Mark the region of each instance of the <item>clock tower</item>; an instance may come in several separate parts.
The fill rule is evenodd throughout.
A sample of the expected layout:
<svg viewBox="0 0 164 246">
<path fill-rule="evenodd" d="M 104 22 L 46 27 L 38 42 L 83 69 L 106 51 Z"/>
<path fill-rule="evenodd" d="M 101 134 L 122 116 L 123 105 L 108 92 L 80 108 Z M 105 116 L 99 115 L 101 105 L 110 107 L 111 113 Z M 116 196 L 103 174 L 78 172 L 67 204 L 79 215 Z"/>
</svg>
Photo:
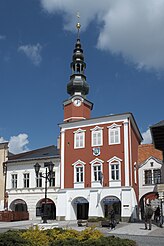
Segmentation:
<svg viewBox="0 0 164 246">
<path fill-rule="evenodd" d="M 89 86 L 86 80 L 86 77 L 84 73 L 86 67 L 86 63 L 84 62 L 84 58 L 83 51 L 81 47 L 80 36 L 79 38 L 80 23 L 77 23 L 76 28 L 77 26 L 78 31 L 78 35 L 73 54 L 72 59 L 71 66 L 72 72 L 69 83 L 67 85 L 67 92 L 70 96 L 70 98 L 69 98 L 63 102 L 64 110 L 64 121 L 67 122 L 78 120 L 82 120 L 91 118 L 90 117 L 90 113 L 93 107 L 93 103 L 86 99 L 86 96 L 89 92 Z"/>
</svg>

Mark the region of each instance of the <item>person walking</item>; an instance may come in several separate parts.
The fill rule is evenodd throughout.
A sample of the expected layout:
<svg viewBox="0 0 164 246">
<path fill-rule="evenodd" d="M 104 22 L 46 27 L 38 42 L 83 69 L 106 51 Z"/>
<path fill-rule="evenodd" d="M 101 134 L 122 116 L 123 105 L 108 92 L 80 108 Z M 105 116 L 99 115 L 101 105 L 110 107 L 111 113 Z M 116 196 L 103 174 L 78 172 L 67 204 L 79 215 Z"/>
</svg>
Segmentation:
<svg viewBox="0 0 164 246">
<path fill-rule="evenodd" d="M 145 231 L 147 228 L 148 223 L 149 225 L 149 230 L 151 230 L 152 226 L 152 217 L 154 212 L 150 204 L 146 204 L 145 209 Z"/>
<path fill-rule="evenodd" d="M 115 213 L 114 209 L 111 209 L 110 213 L 109 213 L 111 221 L 111 230 L 114 230 L 116 225 L 115 217 Z"/>
<path fill-rule="evenodd" d="M 154 213 L 154 219 L 157 224 L 159 223 L 160 219 L 160 209 L 159 204 Z"/>
</svg>

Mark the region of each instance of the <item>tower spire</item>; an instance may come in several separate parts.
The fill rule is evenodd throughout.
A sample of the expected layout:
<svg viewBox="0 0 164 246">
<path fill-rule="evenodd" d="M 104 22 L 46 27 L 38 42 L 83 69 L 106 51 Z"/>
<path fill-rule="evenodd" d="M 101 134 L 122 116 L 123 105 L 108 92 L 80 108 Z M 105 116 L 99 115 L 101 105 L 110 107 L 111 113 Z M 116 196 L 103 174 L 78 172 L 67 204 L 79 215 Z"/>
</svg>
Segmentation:
<svg viewBox="0 0 164 246">
<path fill-rule="evenodd" d="M 77 35 L 77 39 L 80 39 L 80 30 L 81 26 L 80 21 L 80 13 L 78 11 L 77 14 L 78 21 L 76 25 L 76 27 L 78 31 Z"/>
<path fill-rule="evenodd" d="M 84 61 L 83 49 L 81 48 L 80 35 L 80 31 L 81 25 L 79 21 L 80 17 L 79 13 L 77 13 L 78 23 L 77 21 L 76 27 L 78 31 L 77 36 L 77 40 L 75 46 L 74 53 L 73 51 L 72 61 L 70 65 L 72 70 L 72 75 L 70 76 L 70 80 L 68 84 L 67 85 L 67 93 L 71 95 L 71 96 L 78 95 L 76 94 L 83 96 L 81 97 L 85 97 L 88 94 L 89 90 L 89 86 L 86 80 L 86 75 L 85 77 L 84 72 L 86 67 L 86 63 Z"/>
</svg>

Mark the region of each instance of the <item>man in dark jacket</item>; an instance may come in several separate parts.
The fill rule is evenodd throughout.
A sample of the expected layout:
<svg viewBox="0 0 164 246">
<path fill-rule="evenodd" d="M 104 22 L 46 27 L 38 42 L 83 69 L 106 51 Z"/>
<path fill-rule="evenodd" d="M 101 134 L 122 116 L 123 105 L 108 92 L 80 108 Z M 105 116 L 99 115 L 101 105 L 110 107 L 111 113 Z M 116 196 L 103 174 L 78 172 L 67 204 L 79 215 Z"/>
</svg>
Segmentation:
<svg viewBox="0 0 164 246">
<path fill-rule="evenodd" d="M 114 230 L 116 225 L 115 216 L 115 211 L 113 209 L 109 212 L 109 216 L 111 221 L 111 229 Z"/>
<path fill-rule="evenodd" d="M 146 204 L 145 209 L 145 231 L 147 228 L 147 224 L 149 224 L 149 230 L 151 230 L 152 226 L 152 219 L 151 221 L 152 217 L 153 213 L 154 213 L 152 207 L 151 209 L 151 205 L 150 204 Z"/>
</svg>

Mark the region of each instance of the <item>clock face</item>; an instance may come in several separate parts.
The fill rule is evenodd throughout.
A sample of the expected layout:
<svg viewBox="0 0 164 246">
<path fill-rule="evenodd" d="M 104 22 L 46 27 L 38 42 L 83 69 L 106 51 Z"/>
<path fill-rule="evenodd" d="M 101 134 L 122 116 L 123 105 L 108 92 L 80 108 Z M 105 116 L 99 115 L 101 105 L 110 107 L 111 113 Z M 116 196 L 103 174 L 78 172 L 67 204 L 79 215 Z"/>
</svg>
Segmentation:
<svg viewBox="0 0 164 246">
<path fill-rule="evenodd" d="M 81 102 L 82 103 L 80 99 L 75 99 L 73 103 L 75 104 L 73 105 L 78 107 L 81 106 Z"/>
</svg>

